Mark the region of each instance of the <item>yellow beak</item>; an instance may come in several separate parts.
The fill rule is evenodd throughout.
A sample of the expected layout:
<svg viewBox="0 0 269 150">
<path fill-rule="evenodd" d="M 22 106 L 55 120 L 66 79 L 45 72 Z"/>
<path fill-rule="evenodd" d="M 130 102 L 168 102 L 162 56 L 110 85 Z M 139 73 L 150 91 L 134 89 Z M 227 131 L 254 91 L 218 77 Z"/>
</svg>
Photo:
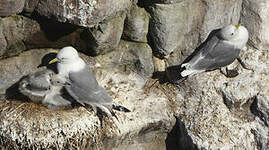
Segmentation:
<svg viewBox="0 0 269 150">
<path fill-rule="evenodd" d="M 59 61 L 58 60 L 58 59 L 56 58 L 52 60 L 48 63 L 51 64 Z"/>
<path fill-rule="evenodd" d="M 241 25 L 240 23 L 235 26 L 237 30 Z"/>
</svg>

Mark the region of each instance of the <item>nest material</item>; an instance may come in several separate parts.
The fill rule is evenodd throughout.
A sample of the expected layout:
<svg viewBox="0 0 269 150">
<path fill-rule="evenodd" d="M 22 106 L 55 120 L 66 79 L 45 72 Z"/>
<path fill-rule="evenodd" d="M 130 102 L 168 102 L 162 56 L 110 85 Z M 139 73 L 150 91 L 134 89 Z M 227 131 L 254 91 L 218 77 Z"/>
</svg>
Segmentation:
<svg viewBox="0 0 269 150">
<path fill-rule="evenodd" d="M 2 148 L 13 149 L 42 149 L 46 148 L 53 149 L 75 149 L 79 148 L 86 149 L 99 149 L 103 147 L 103 144 L 97 142 L 101 142 L 104 137 L 104 133 L 108 134 L 105 127 L 100 129 L 100 124 L 99 120 L 96 115 L 92 112 L 88 112 L 85 108 L 81 107 L 71 109 L 57 110 L 49 110 L 44 105 L 27 102 L 12 101 L 8 101 L 2 101 L 0 104 L 0 144 Z M 106 119 L 105 126 L 109 126 L 111 128 Z M 109 130 L 111 134 L 112 130 Z"/>
</svg>

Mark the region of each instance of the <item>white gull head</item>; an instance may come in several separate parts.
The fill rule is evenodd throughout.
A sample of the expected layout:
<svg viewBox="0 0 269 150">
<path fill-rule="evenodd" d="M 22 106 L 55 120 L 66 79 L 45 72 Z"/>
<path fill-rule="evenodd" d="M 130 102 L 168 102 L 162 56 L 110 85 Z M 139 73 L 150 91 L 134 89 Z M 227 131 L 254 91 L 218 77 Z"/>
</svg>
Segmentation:
<svg viewBox="0 0 269 150">
<path fill-rule="evenodd" d="M 229 25 L 225 27 L 220 30 L 220 37 L 229 43 L 235 46 L 236 48 L 241 49 L 245 46 L 248 40 L 249 34 L 247 29 L 243 26 L 239 24 L 235 26 L 233 25 Z"/>
<path fill-rule="evenodd" d="M 84 61 L 80 58 L 76 49 L 70 46 L 69 46 L 61 49 L 57 55 L 57 59 L 58 63 L 57 65 L 58 73 L 64 75 L 64 76 L 68 76 L 68 73 L 71 72 L 77 72 L 83 69 L 85 66 L 86 65 Z"/>
</svg>

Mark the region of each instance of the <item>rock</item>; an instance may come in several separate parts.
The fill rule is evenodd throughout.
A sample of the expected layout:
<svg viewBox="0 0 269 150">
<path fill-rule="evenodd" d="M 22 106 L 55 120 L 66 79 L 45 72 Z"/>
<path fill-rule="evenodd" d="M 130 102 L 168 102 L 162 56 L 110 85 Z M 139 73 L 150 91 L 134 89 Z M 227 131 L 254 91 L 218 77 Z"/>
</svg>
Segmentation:
<svg viewBox="0 0 269 150">
<path fill-rule="evenodd" d="M 123 51 L 123 49 L 126 49 L 128 53 L 129 53 L 132 55 L 133 59 L 130 60 L 134 61 L 135 68 L 139 73 L 139 74 L 148 78 L 152 76 L 152 74 L 154 71 L 154 67 L 152 59 L 152 50 L 148 44 L 139 43 L 125 42 L 123 41 L 121 45 L 121 51 Z M 123 61 L 126 59 L 123 55 Z"/>
<path fill-rule="evenodd" d="M 28 14 L 31 15 L 34 11 L 38 4 L 40 0 L 29 0 L 25 1 L 25 3 L 23 11 L 24 14 Z"/>
<path fill-rule="evenodd" d="M 4 57 L 8 57 L 13 56 L 18 54 L 22 51 L 26 49 L 24 42 L 23 44 L 24 36 L 24 28 L 23 28 L 25 20 L 22 19 L 25 17 L 17 16 L 11 16 L 13 17 L 2 18 L 0 21 L 0 22 L 2 29 L 1 40 L 2 38 L 1 43 L 4 43 L 0 50 L 1 51 L 1 55 L 0 58 Z M 30 24 L 32 23 L 30 19 L 26 18 L 25 18 L 28 22 Z M 31 27 L 33 29 L 34 29 L 32 25 Z"/>
<path fill-rule="evenodd" d="M 160 59 L 157 57 L 153 56 L 154 71 L 154 72 L 158 72 L 165 71 L 166 67 L 165 60 L 161 59 Z"/>
<path fill-rule="evenodd" d="M 252 110 L 253 114 L 257 117 L 259 117 L 260 120 L 264 122 L 264 125 L 269 126 L 269 105 L 268 98 L 269 100 L 268 90 L 267 93 L 264 93 L 265 92 L 267 91 L 263 91 L 263 93 L 260 93 L 257 94 L 254 100 L 253 107 L 252 105 Z"/>
<path fill-rule="evenodd" d="M 139 5 L 149 5 L 154 3 L 161 4 L 171 4 L 183 2 L 185 0 L 138 0 Z"/>
<path fill-rule="evenodd" d="M 3 34 L 3 26 L 1 18 L 0 19 L 0 56 L 2 56 L 5 52 L 5 50 L 7 46 L 7 42 L 4 35 Z"/>
<path fill-rule="evenodd" d="M 126 16 L 125 14 L 124 14 L 119 15 L 119 16 L 109 20 L 107 20 L 99 24 L 94 28 L 89 29 L 82 33 L 82 39 L 84 40 L 87 45 L 87 49 L 89 49 L 87 53 L 93 56 L 94 56 L 108 52 L 116 49 L 117 48 L 120 41 L 123 30 L 124 24 L 124 20 Z"/>
<path fill-rule="evenodd" d="M 48 20 L 41 20 L 40 17 L 38 22 L 27 17 L 16 15 L 14 16 L 8 17 L 0 19 L 0 58 L 4 58 L 18 55 L 21 52 L 28 49 L 46 47 L 61 48 L 65 46 L 72 45 L 76 47 L 82 48 L 84 49 L 86 44 L 80 39 L 80 34 L 84 31 L 73 26 L 59 23 Z"/>
<path fill-rule="evenodd" d="M 267 125 L 266 125 L 268 117 L 268 102 L 264 99 L 268 99 L 268 90 L 267 85 L 269 84 L 268 71 L 268 67 L 266 67 L 268 55 L 261 51 L 249 47 L 246 51 L 240 55 L 250 68 L 254 68 L 254 72 L 242 68 L 237 61 L 234 63 L 240 74 L 234 78 L 227 78 L 217 70 L 198 74 L 190 77 L 186 80 L 179 84 L 180 90 L 179 98 L 177 98 L 177 102 L 181 109 L 177 109 L 175 113 L 178 115 L 186 127 L 187 132 L 198 149 L 231 149 L 235 148 L 244 149 L 258 149 L 261 147 L 267 149 L 268 136 L 263 133 L 269 130 Z"/>
<path fill-rule="evenodd" d="M 132 111 L 129 113 L 115 112 L 119 119 L 108 117 L 103 119 L 103 127 L 101 127 L 100 122 L 94 112 L 81 106 L 76 106 L 71 109 L 50 110 L 40 104 L 28 102 L 20 101 L 17 96 L 0 102 L 1 111 L 0 116 L 1 120 L 0 125 L 1 128 L 0 135 L 1 144 L 8 149 L 44 148 L 73 149 L 77 148 L 86 149 L 152 149 L 165 149 L 165 138 L 175 122 L 175 118 L 172 114 L 172 107 L 171 103 L 161 91 L 155 93 L 152 91 L 145 92 L 144 89 L 146 79 L 129 69 L 123 70 L 121 66 L 117 64 L 108 63 L 108 58 L 115 59 L 105 55 L 101 55 L 96 58 L 95 63 L 100 64 L 98 67 L 91 65 L 96 75 L 98 81 L 110 94 L 114 102 L 123 105 Z M 0 85 L 7 87 L 7 83 L 11 84 L 19 80 L 23 75 L 36 70 L 36 65 L 40 63 L 41 57 L 49 51 L 48 49 L 42 50 L 31 50 L 23 53 L 19 56 L 0 61 L 1 72 L 3 69 L 5 73 L 1 73 L 2 78 L 7 80 Z M 89 56 L 81 55 L 90 65 Z"/>
<path fill-rule="evenodd" d="M 149 30 L 150 41 L 155 54 L 156 53 L 159 55 L 168 55 L 176 49 L 179 43 L 174 41 L 180 41 L 179 36 L 180 38 L 180 26 L 177 25 L 180 24 L 180 17 L 183 17 L 183 13 L 182 16 L 180 12 L 182 5 L 183 4 L 166 4 L 168 5 L 160 4 L 155 4 L 152 6 L 150 6 L 150 13 L 151 17 L 149 21 L 150 25 Z"/>
<path fill-rule="evenodd" d="M 152 59 L 152 51 L 149 45 L 145 43 L 141 43 L 131 42 L 121 40 L 120 45 L 118 50 L 109 53 L 104 56 L 99 57 L 98 55 L 97 59 L 101 58 L 103 60 L 98 60 L 108 65 L 111 64 L 118 64 L 121 68 L 123 70 L 130 70 L 137 73 L 141 78 L 151 77 L 153 72 L 154 72 L 154 67 Z"/>
<path fill-rule="evenodd" d="M 85 1 L 81 0 L 77 1 L 56 0 L 41 0 L 43 1 L 39 1 L 38 5 L 35 10 L 41 15 L 49 18 L 53 18 L 61 22 L 66 22 L 80 26 L 89 27 L 91 27 L 100 22 L 110 17 L 115 16 L 118 12 L 122 12 L 128 10 L 131 5 L 131 0 L 115 0 L 111 1 L 103 0 L 95 1 L 97 0 Z"/>
<path fill-rule="evenodd" d="M 256 125 L 255 129 L 253 129 L 251 130 L 254 135 L 256 143 L 257 143 L 257 149 L 265 150 L 269 148 L 269 146 L 267 145 L 269 145 L 268 141 L 269 141 L 268 135 L 269 131 L 268 126 L 264 124 L 262 120 L 258 119 L 255 120 Z"/>
<path fill-rule="evenodd" d="M 170 133 L 168 135 L 166 140 L 167 150 L 175 150 L 177 149 L 182 150 L 196 150 L 198 149 L 196 145 L 193 142 L 190 136 L 189 136 L 185 126 L 184 123 L 177 118 L 174 126 Z"/>
<path fill-rule="evenodd" d="M 0 3 L 0 16 L 3 17 L 9 16 L 20 13 L 20 11 L 21 13 L 24 7 L 25 0 L 1 0 Z"/>
<path fill-rule="evenodd" d="M 140 8 L 140 7 L 134 4 L 131 8 L 129 12 L 128 12 L 125 20 L 123 33 L 122 38 L 127 40 L 139 42 L 147 42 L 147 37 L 149 21 L 149 16 L 147 12 L 146 12 L 144 8 Z"/>
<path fill-rule="evenodd" d="M 257 49 L 264 50 L 268 50 L 269 46 L 269 35 L 268 37 L 269 31 L 269 27 L 268 29 L 269 23 L 268 13 L 269 11 L 269 3 L 268 1 L 260 0 L 253 1 L 249 0 L 243 0 L 241 16 L 241 19 L 240 19 L 244 26 L 248 29 L 250 37 L 249 38 L 249 44 Z"/>
<path fill-rule="evenodd" d="M 258 149 L 268 149 L 269 147 L 269 136 L 268 138 L 269 128 L 268 124 L 269 122 L 269 103 L 268 101 L 269 97 L 268 90 L 266 91 L 263 90 L 254 97 L 254 101 L 251 107 L 251 110 L 252 112 L 255 116 L 255 127 L 252 131 L 254 135 L 257 145 Z M 268 81 L 267 82 L 268 84 Z"/>
<path fill-rule="evenodd" d="M 203 14 L 202 3 L 197 1 L 185 1 L 181 3 L 171 4 L 154 4 L 149 6 L 148 9 L 151 16 L 150 20 L 149 33 L 150 40 L 151 46 L 154 51 L 154 55 L 161 57 L 164 55 L 168 55 L 177 50 L 181 47 L 184 48 L 187 43 L 190 44 L 197 42 L 190 42 L 193 37 L 193 33 L 199 24 L 201 24 Z M 190 34 L 192 38 L 188 38 L 188 34 Z M 192 13 L 186 13 L 190 11 Z"/>
</svg>

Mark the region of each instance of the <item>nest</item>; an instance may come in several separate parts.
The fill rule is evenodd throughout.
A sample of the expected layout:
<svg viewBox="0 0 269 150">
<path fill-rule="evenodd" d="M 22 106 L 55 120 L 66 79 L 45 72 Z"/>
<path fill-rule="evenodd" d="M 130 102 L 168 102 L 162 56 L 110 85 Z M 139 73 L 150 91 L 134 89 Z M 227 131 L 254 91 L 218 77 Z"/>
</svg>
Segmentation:
<svg viewBox="0 0 269 150">
<path fill-rule="evenodd" d="M 51 110 L 42 105 L 29 102 L 24 102 L 8 100 L 0 102 L 0 144 L 2 148 L 11 149 L 81 149 L 102 149 L 103 146 L 102 142 L 106 136 L 113 136 L 107 134 L 113 134 L 108 120 L 105 120 L 105 127 L 101 128 L 99 119 L 94 112 L 90 112 L 83 107 L 76 107 L 72 109 L 67 109 Z M 106 132 L 107 126 L 110 130 Z"/>
</svg>

